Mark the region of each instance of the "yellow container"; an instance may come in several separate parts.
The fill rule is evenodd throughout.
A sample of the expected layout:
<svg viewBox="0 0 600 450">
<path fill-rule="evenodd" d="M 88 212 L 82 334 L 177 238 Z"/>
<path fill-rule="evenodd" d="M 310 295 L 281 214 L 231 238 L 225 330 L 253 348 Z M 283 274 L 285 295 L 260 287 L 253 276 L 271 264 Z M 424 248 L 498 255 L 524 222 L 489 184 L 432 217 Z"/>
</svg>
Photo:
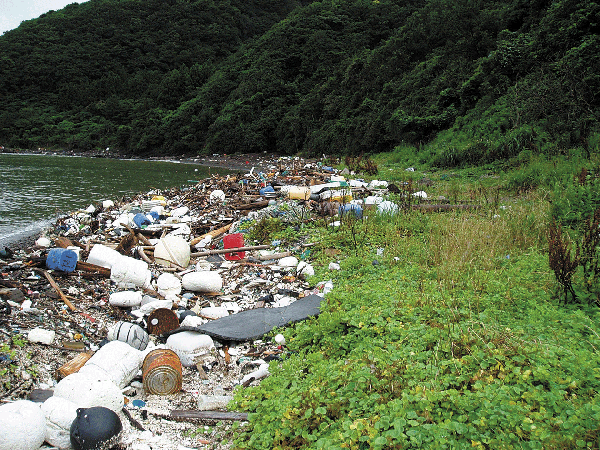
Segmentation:
<svg viewBox="0 0 600 450">
<path fill-rule="evenodd" d="M 310 187 L 300 186 L 293 186 L 289 189 L 288 194 L 288 198 L 292 199 L 303 200 L 307 200 L 311 197 L 311 192 Z"/>
</svg>

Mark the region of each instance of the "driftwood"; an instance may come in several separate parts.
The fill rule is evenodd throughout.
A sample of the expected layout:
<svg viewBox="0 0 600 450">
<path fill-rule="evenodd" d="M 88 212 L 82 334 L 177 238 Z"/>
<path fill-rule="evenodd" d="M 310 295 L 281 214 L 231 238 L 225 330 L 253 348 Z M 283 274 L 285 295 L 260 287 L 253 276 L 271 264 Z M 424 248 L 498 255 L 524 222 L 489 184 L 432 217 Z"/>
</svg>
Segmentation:
<svg viewBox="0 0 600 450">
<path fill-rule="evenodd" d="M 221 420 L 231 420 L 244 421 L 248 420 L 248 413 L 236 412 L 212 411 L 181 410 L 170 410 L 170 417 L 176 419 L 198 419 Z"/>
<path fill-rule="evenodd" d="M 78 261 L 76 266 L 76 270 L 79 270 L 91 273 L 96 273 L 108 278 L 110 277 L 111 271 L 109 268 L 107 268 L 93 264 L 82 261 Z"/>
<path fill-rule="evenodd" d="M 262 201 L 260 202 L 256 202 L 247 204 L 243 204 L 235 205 L 233 207 L 238 210 L 249 210 L 263 208 L 269 205 L 269 201 Z"/>
<path fill-rule="evenodd" d="M 65 295 L 52 277 L 48 272 L 42 269 L 37 268 L 33 268 L 33 270 L 43 274 L 46 278 L 50 284 L 55 290 L 59 296 L 63 301 L 72 311 L 76 311 L 76 308 Z"/>
<path fill-rule="evenodd" d="M 211 250 L 200 252 L 192 253 L 190 257 L 200 257 L 218 254 L 233 253 L 246 251 L 257 250 L 261 250 L 266 249 L 270 247 L 270 245 L 259 245 L 257 246 L 241 247 L 225 249 Z"/>
<path fill-rule="evenodd" d="M 222 227 L 208 232 L 191 240 L 190 242 L 190 246 L 193 246 L 197 244 L 204 238 L 210 234 L 213 239 L 222 234 L 226 232 L 231 228 L 232 224 L 229 224 Z"/>
</svg>

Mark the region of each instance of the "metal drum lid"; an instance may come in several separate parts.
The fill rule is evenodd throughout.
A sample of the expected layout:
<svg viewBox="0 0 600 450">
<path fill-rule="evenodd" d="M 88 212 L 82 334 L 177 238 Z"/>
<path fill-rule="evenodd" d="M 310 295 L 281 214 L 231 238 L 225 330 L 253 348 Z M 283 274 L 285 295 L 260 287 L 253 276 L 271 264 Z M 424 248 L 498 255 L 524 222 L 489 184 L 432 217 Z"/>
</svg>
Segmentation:
<svg viewBox="0 0 600 450">
<path fill-rule="evenodd" d="M 172 310 L 165 308 L 158 308 L 149 315 L 147 328 L 149 333 L 155 335 L 160 335 L 179 328 L 179 321 L 176 314 Z"/>
</svg>

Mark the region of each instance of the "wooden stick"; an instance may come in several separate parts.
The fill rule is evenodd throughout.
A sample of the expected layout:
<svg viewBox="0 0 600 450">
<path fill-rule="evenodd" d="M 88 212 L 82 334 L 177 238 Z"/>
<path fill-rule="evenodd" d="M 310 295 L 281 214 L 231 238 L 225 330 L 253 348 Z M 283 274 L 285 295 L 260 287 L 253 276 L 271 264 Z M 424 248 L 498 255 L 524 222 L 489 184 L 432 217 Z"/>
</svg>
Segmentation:
<svg viewBox="0 0 600 450">
<path fill-rule="evenodd" d="M 110 277 L 111 271 L 109 268 L 104 267 L 89 263 L 82 261 L 78 261 L 76 267 L 77 270 L 81 270 L 87 272 L 96 272 L 108 278 Z"/>
<path fill-rule="evenodd" d="M 177 419 L 201 419 L 224 420 L 235 420 L 244 421 L 248 420 L 248 413 L 238 412 L 210 411 L 181 410 L 180 410 L 170 410 L 170 417 Z"/>
<path fill-rule="evenodd" d="M 48 272 L 42 269 L 37 268 L 33 268 L 33 270 L 42 273 L 46 278 L 49 282 L 51 286 L 55 289 L 57 293 L 63 301 L 72 311 L 77 311 L 76 307 L 72 304 L 61 290 L 54 280 Z"/>
<path fill-rule="evenodd" d="M 152 262 L 150 259 L 146 254 L 143 248 L 141 247 L 137 247 L 137 252 L 138 254 L 141 258 L 143 260 L 149 264 L 152 264 Z"/>
<path fill-rule="evenodd" d="M 217 254 L 233 253 L 245 251 L 258 250 L 266 249 L 270 247 L 270 245 L 261 245 L 257 246 L 241 247 L 236 248 L 224 249 L 214 250 L 210 250 L 202 252 L 192 253 L 190 257 L 199 257 L 212 255 Z"/>
<path fill-rule="evenodd" d="M 211 231 L 195 238 L 190 241 L 190 246 L 193 246 L 200 242 L 201 240 L 209 235 L 214 239 L 215 238 L 221 234 L 225 233 L 226 232 L 231 228 L 232 224 L 229 224 L 219 228 Z"/>
</svg>

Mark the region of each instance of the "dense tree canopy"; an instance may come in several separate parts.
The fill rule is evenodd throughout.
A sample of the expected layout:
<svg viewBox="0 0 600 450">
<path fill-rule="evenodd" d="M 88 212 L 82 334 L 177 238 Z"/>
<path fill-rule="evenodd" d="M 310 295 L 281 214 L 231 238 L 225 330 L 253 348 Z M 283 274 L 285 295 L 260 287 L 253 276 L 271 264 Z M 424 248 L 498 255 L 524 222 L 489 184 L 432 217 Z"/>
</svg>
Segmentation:
<svg viewBox="0 0 600 450">
<path fill-rule="evenodd" d="M 599 4 L 589 0 L 357 0 L 353 1 L 261 0 L 93 0 L 48 13 L 0 36 L 0 99 L 0 144 L 16 148 L 57 147 L 81 150 L 110 147 L 128 155 L 266 151 L 291 154 L 354 153 L 386 151 L 401 143 L 437 142 L 436 164 L 448 165 L 513 157 L 524 151 L 553 152 L 575 145 L 586 147 L 590 136 L 598 132 L 600 92 Z"/>
</svg>

